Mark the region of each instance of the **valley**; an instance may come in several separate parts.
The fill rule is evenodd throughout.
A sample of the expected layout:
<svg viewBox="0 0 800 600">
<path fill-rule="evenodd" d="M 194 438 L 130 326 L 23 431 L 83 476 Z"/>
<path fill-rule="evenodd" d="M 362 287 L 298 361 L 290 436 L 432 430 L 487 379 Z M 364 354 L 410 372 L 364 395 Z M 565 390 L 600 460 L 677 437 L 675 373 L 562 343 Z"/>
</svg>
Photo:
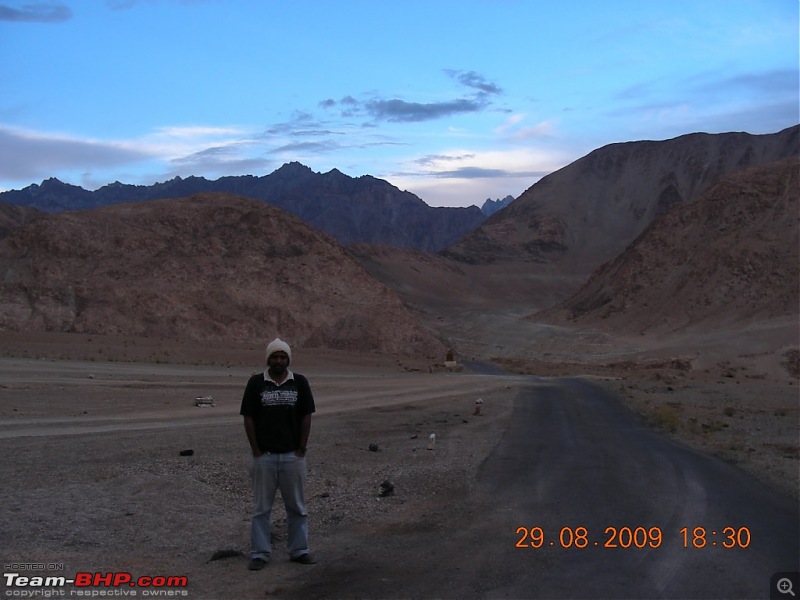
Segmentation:
<svg viewBox="0 0 800 600">
<path fill-rule="evenodd" d="M 609 554 L 514 553 L 514 527 L 535 524 L 540 506 L 550 527 L 564 526 L 607 503 L 605 517 L 652 519 L 675 526 L 678 512 L 697 525 L 719 519 L 720 494 L 731 489 L 729 511 L 764 538 L 779 527 L 767 517 L 757 522 L 752 509 L 768 501 L 791 537 L 800 482 L 798 303 L 800 269 L 798 126 L 769 136 L 691 134 L 674 140 L 612 145 L 552 174 L 440 252 L 367 238 L 344 242 L 271 204 L 227 191 L 198 191 L 184 197 L 111 203 L 105 206 L 52 212 L 0 203 L 0 444 L 9 460 L 1 467 L 8 498 L 2 525 L 8 560 L 65 563 L 78 570 L 186 574 L 193 598 L 392 597 L 518 597 L 522 586 L 541 585 L 537 596 L 581 596 L 583 588 L 559 573 L 579 566 L 598 575 L 592 596 L 636 597 L 643 591 L 605 574 L 647 566 L 644 584 L 664 597 L 750 597 L 797 556 L 797 547 L 783 542 L 744 556 L 703 555 L 704 566 L 726 576 L 724 585 L 693 575 L 684 551 L 653 551 L 620 563 Z M 263 368 L 263 343 L 277 334 L 292 342 L 294 369 L 308 376 L 318 398 L 310 451 L 309 500 L 314 548 L 322 562 L 309 570 L 277 558 L 260 579 L 245 571 L 249 509 L 247 446 L 238 410 L 246 377 Z M 598 472 L 598 498 L 564 484 Z M 655 486 L 664 493 L 639 513 L 624 498 L 651 496 Z M 319 185 L 356 186 L 338 171 Z M 214 408 L 193 406 L 195 396 L 214 396 Z M 391 479 L 396 493 L 382 497 L 378 485 Z M 649 488 L 623 473 L 654 476 Z M 491 502 L 495 490 L 505 493 L 502 510 Z M 444 365 L 449 350 L 458 366 Z M 229 558 L 211 560 L 222 549 Z"/>
</svg>

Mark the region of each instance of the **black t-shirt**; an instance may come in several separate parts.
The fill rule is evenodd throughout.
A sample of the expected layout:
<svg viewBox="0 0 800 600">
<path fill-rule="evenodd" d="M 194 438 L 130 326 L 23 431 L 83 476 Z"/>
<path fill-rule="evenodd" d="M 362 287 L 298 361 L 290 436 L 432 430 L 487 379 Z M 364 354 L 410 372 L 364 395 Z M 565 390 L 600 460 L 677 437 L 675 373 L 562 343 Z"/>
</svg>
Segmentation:
<svg viewBox="0 0 800 600">
<path fill-rule="evenodd" d="M 254 375 L 249 379 L 243 397 L 240 411 L 240 415 L 252 417 L 255 421 L 258 444 L 262 452 L 283 453 L 296 451 L 300 448 L 301 425 L 304 417 L 315 412 L 314 400 L 308 380 L 303 375 L 289 371 L 288 377 L 281 385 L 277 385 L 262 373 Z"/>
</svg>

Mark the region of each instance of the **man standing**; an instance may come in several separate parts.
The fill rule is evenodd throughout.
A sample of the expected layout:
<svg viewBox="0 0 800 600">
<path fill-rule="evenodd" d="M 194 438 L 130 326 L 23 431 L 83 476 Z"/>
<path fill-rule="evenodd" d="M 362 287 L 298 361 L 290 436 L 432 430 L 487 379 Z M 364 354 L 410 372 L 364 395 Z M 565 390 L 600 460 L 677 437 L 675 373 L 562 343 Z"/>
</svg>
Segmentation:
<svg viewBox="0 0 800 600">
<path fill-rule="evenodd" d="M 308 380 L 301 374 L 292 372 L 288 367 L 291 361 L 291 347 L 285 342 L 278 337 L 266 347 L 267 371 L 250 377 L 243 396 L 240 413 L 244 419 L 244 427 L 252 453 L 250 472 L 254 495 L 254 511 L 251 523 L 251 546 L 249 570 L 261 570 L 270 559 L 271 547 L 270 516 L 277 490 L 280 489 L 287 515 L 288 527 L 287 547 L 291 561 L 312 565 L 315 561 L 309 552 L 307 539 L 308 533 L 304 494 L 306 474 L 306 452 L 315 404 Z"/>
</svg>

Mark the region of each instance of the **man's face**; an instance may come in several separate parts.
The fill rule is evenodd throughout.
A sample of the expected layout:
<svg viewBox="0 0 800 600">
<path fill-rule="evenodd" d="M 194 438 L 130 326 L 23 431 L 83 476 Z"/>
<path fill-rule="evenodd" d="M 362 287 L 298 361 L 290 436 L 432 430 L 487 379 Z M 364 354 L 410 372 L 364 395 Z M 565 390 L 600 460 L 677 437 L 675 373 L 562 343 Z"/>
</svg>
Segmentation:
<svg viewBox="0 0 800 600">
<path fill-rule="evenodd" d="M 290 361 L 288 355 L 282 351 L 278 351 L 271 354 L 267 361 L 268 368 L 273 373 L 277 375 L 281 375 L 286 372 Z"/>
</svg>

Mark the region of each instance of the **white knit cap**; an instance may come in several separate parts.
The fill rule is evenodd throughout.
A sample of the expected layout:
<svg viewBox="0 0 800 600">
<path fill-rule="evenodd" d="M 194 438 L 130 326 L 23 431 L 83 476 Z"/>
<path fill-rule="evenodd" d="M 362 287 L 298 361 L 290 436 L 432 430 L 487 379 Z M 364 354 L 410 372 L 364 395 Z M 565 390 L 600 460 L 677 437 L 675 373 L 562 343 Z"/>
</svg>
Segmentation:
<svg viewBox="0 0 800 600">
<path fill-rule="evenodd" d="M 291 362 L 291 349 L 289 345 L 284 341 L 279 338 L 276 338 L 267 345 L 266 350 L 266 355 L 267 361 L 271 355 L 276 352 L 281 351 L 285 352 Z"/>
</svg>

